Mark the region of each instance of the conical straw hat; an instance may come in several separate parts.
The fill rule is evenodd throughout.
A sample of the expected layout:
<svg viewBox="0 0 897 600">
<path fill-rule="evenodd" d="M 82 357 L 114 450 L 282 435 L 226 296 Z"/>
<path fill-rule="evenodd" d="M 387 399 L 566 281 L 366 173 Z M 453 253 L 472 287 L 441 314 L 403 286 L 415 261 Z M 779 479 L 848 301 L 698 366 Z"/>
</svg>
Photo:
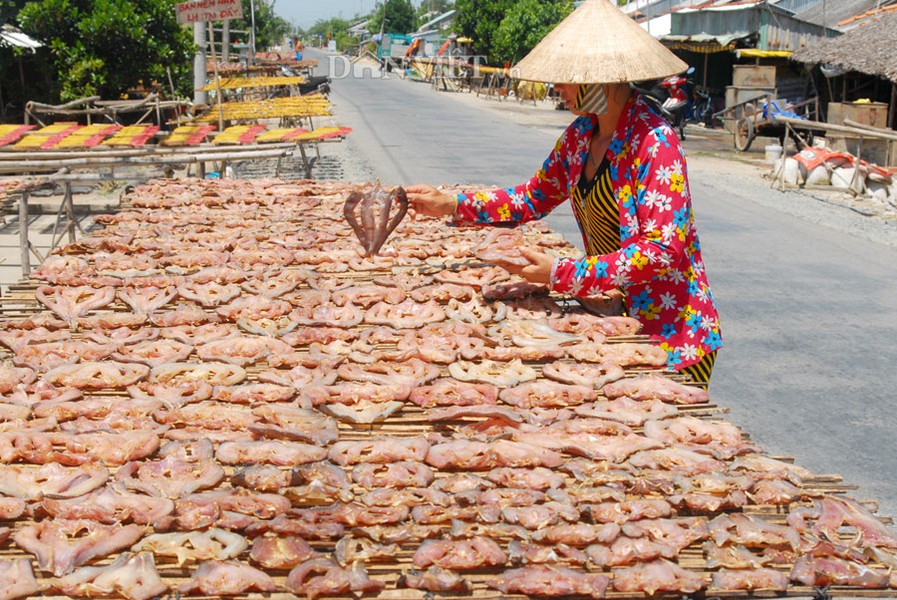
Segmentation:
<svg viewBox="0 0 897 600">
<path fill-rule="evenodd" d="M 661 78 L 684 71 L 688 65 L 681 60 L 608 0 L 587 0 L 560 23 L 526 56 L 513 68 L 512 75 L 516 78 L 541 82 L 586 84 L 642 81 Z"/>
</svg>

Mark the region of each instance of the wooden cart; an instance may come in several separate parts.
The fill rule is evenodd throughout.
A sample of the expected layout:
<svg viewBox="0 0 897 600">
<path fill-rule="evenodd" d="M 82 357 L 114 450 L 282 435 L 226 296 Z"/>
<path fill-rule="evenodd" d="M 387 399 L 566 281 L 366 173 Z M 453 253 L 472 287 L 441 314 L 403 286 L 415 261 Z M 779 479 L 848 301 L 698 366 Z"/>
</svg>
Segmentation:
<svg viewBox="0 0 897 600">
<path fill-rule="evenodd" d="M 772 98 L 770 94 L 763 94 L 755 98 L 734 105 L 714 114 L 714 119 L 719 119 L 725 122 L 727 127 L 733 134 L 735 148 L 740 151 L 748 151 L 757 136 L 778 137 L 784 145 L 785 138 L 790 134 L 797 135 L 796 130 L 788 130 L 784 124 L 778 121 L 777 116 L 784 115 L 791 117 L 815 120 L 818 114 L 818 98 L 814 97 L 796 104 L 789 104 L 787 109 L 782 108 L 781 102 Z M 798 146 L 811 145 L 814 131 L 806 130 L 805 136 L 795 140 Z"/>
</svg>

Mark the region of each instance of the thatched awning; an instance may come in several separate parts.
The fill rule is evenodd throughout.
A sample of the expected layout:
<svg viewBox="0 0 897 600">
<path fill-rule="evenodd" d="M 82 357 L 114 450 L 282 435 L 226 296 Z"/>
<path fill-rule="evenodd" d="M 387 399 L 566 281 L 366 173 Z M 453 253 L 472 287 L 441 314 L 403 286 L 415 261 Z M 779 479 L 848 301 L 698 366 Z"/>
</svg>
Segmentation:
<svg viewBox="0 0 897 600">
<path fill-rule="evenodd" d="M 876 19 L 857 26 L 839 37 L 819 40 L 795 52 L 791 58 L 798 62 L 836 66 L 848 71 L 854 71 L 886 79 L 897 83 L 897 54 L 894 50 L 897 46 L 897 12 L 889 12 Z"/>
</svg>

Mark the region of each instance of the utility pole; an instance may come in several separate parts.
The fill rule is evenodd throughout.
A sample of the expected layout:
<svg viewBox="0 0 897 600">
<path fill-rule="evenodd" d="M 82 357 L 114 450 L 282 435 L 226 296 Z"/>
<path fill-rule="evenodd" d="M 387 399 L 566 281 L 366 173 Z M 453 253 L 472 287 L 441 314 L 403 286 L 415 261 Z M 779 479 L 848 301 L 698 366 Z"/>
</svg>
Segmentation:
<svg viewBox="0 0 897 600">
<path fill-rule="evenodd" d="M 206 92 L 197 91 L 206 85 L 207 72 L 206 69 L 206 30 L 204 22 L 198 22 L 194 24 L 194 42 L 197 47 L 197 51 L 194 60 L 194 104 L 208 104 L 208 96 Z"/>
<path fill-rule="evenodd" d="M 648 0 L 649 4 L 648 5 L 647 32 L 651 35 L 651 24 L 653 11 L 653 7 L 652 0 Z"/>
<path fill-rule="evenodd" d="M 380 31 L 380 43 L 379 41 L 381 52 L 380 51 L 381 59 L 381 70 L 388 73 L 388 61 L 390 60 L 390 56 L 383 56 L 382 49 L 384 48 L 383 39 L 384 34 L 385 30 L 386 16 L 386 4 L 384 0 L 383 7 L 381 24 Z"/>
<path fill-rule="evenodd" d="M 255 31 L 256 27 L 255 22 L 255 0 L 250 0 L 251 18 L 250 41 L 248 65 L 253 65 L 254 63 L 256 51 L 256 40 Z"/>
<path fill-rule="evenodd" d="M 229 54 L 230 42 L 230 26 L 231 20 L 227 19 L 223 21 L 222 32 L 222 43 L 221 52 L 222 62 L 229 62 L 230 58 Z"/>
</svg>

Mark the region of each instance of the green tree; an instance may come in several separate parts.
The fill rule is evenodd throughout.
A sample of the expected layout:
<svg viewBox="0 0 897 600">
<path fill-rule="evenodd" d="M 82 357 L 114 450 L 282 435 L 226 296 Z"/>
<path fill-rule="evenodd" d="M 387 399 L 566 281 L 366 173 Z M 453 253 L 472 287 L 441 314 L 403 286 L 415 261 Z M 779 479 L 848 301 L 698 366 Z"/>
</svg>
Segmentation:
<svg viewBox="0 0 897 600">
<path fill-rule="evenodd" d="M 335 40 L 338 51 L 345 52 L 354 52 L 357 48 L 359 41 L 347 32 L 354 23 L 337 17 L 332 19 L 319 21 L 307 30 L 307 37 L 312 38 L 319 35 L 326 40 Z"/>
<path fill-rule="evenodd" d="M 495 32 L 505 15 L 517 1 L 515 0 L 456 0 L 454 6 L 458 13 L 455 26 L 459 34 L 473 39 L 472 49 L 475 54 L 491 56 L 492 39 Z"/>
<path fill-rule="evenodd" d="M 130 88 L 168 80 L 167 67 L 180 94 L 188 95 L 192 86 L 192 63 L 195 47 L 192 40 L 192 30 L 176 23 L 175 0 L 43 0 L 27 3 L 18 14 L 18 19 L 25 32 L 46 44 L 50 49 L 52 63 L 61 88 L 60 97 L 65 101 L 96 94 L 104 98 L 118 98 Z"/>
<path fill-rule="evenodd" d="M 493 36 L 489 57 L 490 61 L 501 63 L 509 59 L 512 64 L 523 58 L 548 33 L 573 10 L 573 3 L 569 0 L 559 2 L 552 0 L 518 0 L 500 23 Z"/>
<path fill-rule="evenodd" d="M 274 1 L 260 0 L 252 0 L 255 6 L 255 47 L 257 51 L 262 51 L 283 41 L 291 32 L 292 28 L 289 22 L 274 13 Z M 232 29 L 249 31 L 252 23 L 252 16 L 250 0 L 242 0 L 243 8 L 243 18 L 231 22 Z"/>
<path fill-rule="evenodd" d="M 386 0 L 385 3 L 379 2 L 371 15 L 371 21 L 368 26 L 369 31 L 376 33 L 380 31 L 385 13 L 386 25 L 383 30 L 389 33 L 406 34 L 415 31 L 417 27 L 415 9 L 409 0 Z"/>
<path fill-rule="evenodd" d="M 328 20 L 321 20 L 317 22 L 308 30 L 307 35 L 314 36 L 320 35 L 329 39 L 335 39 L 340 33 L 346 33 L 351 25 L 350 22 L 339 18 L 332 18 Z"/>
</svg>

